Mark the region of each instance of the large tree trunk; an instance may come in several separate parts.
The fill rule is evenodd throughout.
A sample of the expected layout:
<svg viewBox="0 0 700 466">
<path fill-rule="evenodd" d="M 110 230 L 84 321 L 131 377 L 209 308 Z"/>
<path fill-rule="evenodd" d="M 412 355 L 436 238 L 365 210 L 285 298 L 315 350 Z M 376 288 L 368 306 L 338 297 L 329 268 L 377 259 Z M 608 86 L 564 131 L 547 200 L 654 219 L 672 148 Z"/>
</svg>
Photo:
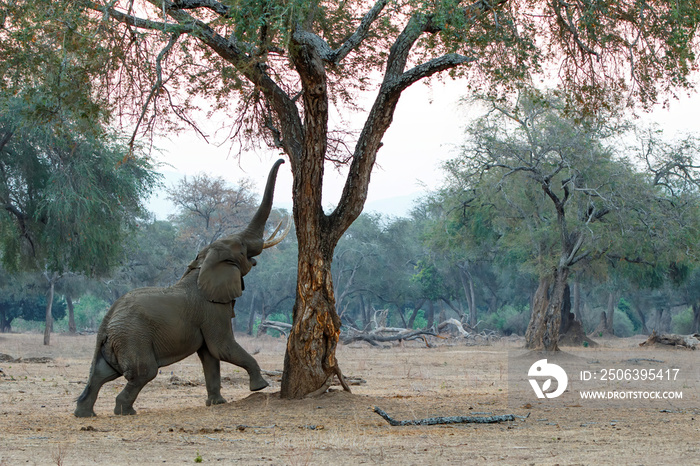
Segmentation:
<svg viewBox="0 0 700 466">
<path fill-rule="evenodd" d="M 434 324 L 435 312 L 434 302 L 432 301 L 428 301 L 428 312 L 426 316 L 427 321 L 426 328 L 429 329 L 433 328 Z"/>
<path fill-rule="evenodd" d="M 531 318 L 526 333 L 526 348 L 534 350 L 559 351 L 558 343 L 561 324 L 561 315 L 567 284 L 569 269 L 565 267 L 555 268 L 554 277 L 542 277 L 534 298 Z"/>
<path fill-rule="evenodd" d="M 262 296 L 261 299 L 261 314 L 260 319 L 261 323 L 265 321 L 267 317 L 267 305 L 266 307 L 264 296 Z M 263 332 L 262 331 L 263 329 L 259 326 L 257 331 L 256 336 L 260 336 Z"/>
<path fill-rule="evenodd" d="M 476 306 L 473 279 L 468 267 L 468 263 L 466 261 L 460 268 L 463 288 L 469 309 L 469 325 L 471 328 L 475 328 L 477 323 L 477 310 Z"/>
<path fill-rule="evenodd" d="M 312 231 L 297 232 L 299 239 L 299 259 L 297 296 L 293 312 L 293 326 L 288 339 L 284 362 L 284 370 L 281 383 L 281 397 L 288 399 L 302 398 L 323 386 L 329 378 L 340 371 L 335 358 L 335 354 L 340 332 L 340 320 L 336 312 L 331 269 L 333 247 L 322 247 L 320 237 Z"/>
<path fill-rule="evenodd" d="M 564 288 L 564 292 L 562 302 L 561 313 L 560 336 L 565 335 L 570 329 L 575 320 L 575 316 L 572 312 L 570 286 L 567 284 Z"/>
</svg>

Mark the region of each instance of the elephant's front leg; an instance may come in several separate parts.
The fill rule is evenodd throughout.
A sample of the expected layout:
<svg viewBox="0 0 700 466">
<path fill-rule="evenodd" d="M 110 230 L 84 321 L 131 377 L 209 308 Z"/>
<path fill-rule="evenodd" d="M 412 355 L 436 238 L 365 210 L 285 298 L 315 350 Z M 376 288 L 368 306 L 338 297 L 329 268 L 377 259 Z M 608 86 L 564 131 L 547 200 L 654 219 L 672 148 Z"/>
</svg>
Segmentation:
<svg viewBox="0 0 700 466">
<path fill-rule="evenodd" d="M 253 357 L 235 341 L 229 316 L 231 315 L 222 313 L 216 316 L 217 318 L 205 320 L 202 330 L 206 346 L 210 354 L 216 359 L 230 363 L 245 369 L 249 376 L 249 385 L 251 391 L 257 391 L 269 386 L 268 382 L 262 377 L 259 365 Z"/>
<path fill-rule="evenodd" d="M 211 354 L 204 344 L 197 352 L 202 364 L 204 373 L 206 386 L 208 397 L 206 403 L 207 406 L 226 403 L 226 401 L 220 394 L 221 385 L 220 368 L 220 361 Z"/>
<path fill-rule="evenodd" d="M 249 376 L 249 387 L 251 391 L 256 391 L 261 390 L 269 386 L 269 383 L 262 377 L 260 368 L 256 360 L 233 339 L 233 334 L 230 339 L 224 346 L 225 350 L 221 353 L 221 360 L 225 361 L 245 369 Z"/>
</svg>

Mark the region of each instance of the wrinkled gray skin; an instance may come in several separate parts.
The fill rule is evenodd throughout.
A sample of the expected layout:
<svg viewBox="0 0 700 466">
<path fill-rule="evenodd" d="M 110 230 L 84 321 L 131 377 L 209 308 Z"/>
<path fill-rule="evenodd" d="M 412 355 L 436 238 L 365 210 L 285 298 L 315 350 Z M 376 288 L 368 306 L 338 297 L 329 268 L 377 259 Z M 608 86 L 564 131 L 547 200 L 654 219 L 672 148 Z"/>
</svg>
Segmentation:
<svg viewBox="0 0 700 466">
<path fill-rule="evenodd" d="M 115 414 L 123 415 L 135 414 L 133 404 L 142 388 L 157 375 L 159 368 L 176 362 L 196 352 L 202 362 L 208 396 L 206 405 L 226 403 L 221 395 L 220 361 L 225 361 L 243 368 L 248 372 L 250 389 L 256 391 L 268 386 L 255 359 L 234 340 L 231 323 L 234 301 L 243 292 L 243 278 L 255 264 L 254 256 L 260 255 L 264 246 L 264 226 L 270 212 L 277 171 L 283 160 L 278 160 L 270 172 L 263 200 L 252 221 L 244 231 L 216 241 L 201 251 L 178 282 L 170 288 L 142 288 L 131 291 L 116 301 L 104 318 L 98 330 L 96 348 L 87 385 L 77 400 L 77 407 L 74 413 L 77 417 L 95 416 L 93 407 L 102 385 L 123 375 L 128 382 L 116 399 Z"/>
</svg>

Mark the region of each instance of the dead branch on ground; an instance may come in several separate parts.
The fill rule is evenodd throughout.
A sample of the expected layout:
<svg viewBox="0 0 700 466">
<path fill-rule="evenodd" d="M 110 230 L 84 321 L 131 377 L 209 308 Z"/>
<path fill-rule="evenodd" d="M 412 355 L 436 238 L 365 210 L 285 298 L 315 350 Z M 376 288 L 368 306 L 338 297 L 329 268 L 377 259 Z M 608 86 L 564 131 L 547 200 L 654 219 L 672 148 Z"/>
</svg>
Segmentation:
<svg viewBox="0 0 700 466">
<path fill-rule="evenodd" d="M 374 411 L 387 421 L 390 425 L 395 426 L 428 425 L 458 424 L 467 423 L 481 423 L 485 424 L 515 421 L 517 419 L 525 419 L 530 416 L 519 416 L 512 414 L 485 416 L 461 416 L 439 417 L 411 420 L 397 420 L 393 418 L 380 408 L 375 406 Z"/>
<path fill-rule="evenodd" d="M 466 345 L 474 345 L 489 344 L 491 340 L 499 337 L 498 333 L 492 330 L 483 330 L 479 332 L 474 331 L 465 324 L 454 318 L 450 318 L 440 323 L 437 327 L 439 333 L 443 333 L 447 332 L 451 329 L 455 329 L 464 340 Z"/>
<path fill-rule="evenodd" d="M 379 343 L 397 341 L 406 341 L 419 339 L 423 339 L 427 346 L 430 346 L 425 336 L 431 336 L 440 337 L 437 333 L 431 330 L 420 329 L 416 330 L 390 327 L 381 327 L 368 331 L 360 331 L 353 329 L 349 329 L 347 333 L 340 337 L 343 344 L 348 344 L 359 341 L 364 341 L 373 346 L 380 346 Z"/>
</svg>

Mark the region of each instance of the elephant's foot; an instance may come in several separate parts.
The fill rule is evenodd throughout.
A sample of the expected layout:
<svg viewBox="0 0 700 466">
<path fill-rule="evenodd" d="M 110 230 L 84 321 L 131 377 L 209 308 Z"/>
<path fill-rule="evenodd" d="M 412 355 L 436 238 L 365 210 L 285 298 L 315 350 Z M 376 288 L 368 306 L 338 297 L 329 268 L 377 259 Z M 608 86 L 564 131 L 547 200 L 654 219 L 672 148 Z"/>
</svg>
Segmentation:
<svg viewBox="0 0 700 466">
<path fill-rule="evenodd" d="M 93 409 L 84 408 L 78 407 L 74 412 L 75 417 L 96 417 L 96 415 Z"/>
<path fill-rule="evenodd" d="M 135 415 L 136 411 L 130 406 L 117 405 L 114 410 L 114 414 L 119 415 Z"/>
<path fill-rule="evenodd" d="M 206 402 L 206 406 L 217 405 L 226 403 L 226 400 L 220 395 L 216 395 L 218 396 L 209 396 Z"/>
<path fill-rule="evenodd" d="M 263 376 L 259 376 L 254 378 L 252 377 L 250 378 L 250 382 L 249 386 L 251 391 L 258 391 L 263 389 L 269 386 L 269 384 L 266 380 L 261 377 Z"/>
</svg>

